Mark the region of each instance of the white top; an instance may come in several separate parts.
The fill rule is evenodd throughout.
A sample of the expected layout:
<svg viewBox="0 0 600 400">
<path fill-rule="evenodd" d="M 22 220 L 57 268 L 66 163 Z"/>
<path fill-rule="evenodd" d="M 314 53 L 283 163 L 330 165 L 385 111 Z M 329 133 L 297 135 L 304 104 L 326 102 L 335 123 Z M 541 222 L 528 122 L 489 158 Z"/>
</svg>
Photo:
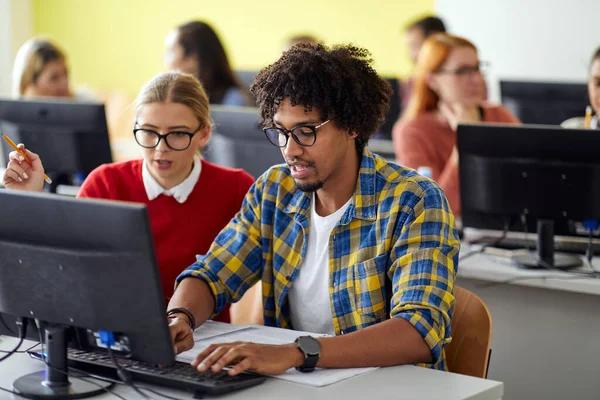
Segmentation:
<svg viewBox="0 0 600 400">
<path fill-rule="evenodd" d="M 148 169 L 146 161 L 143 161 L 142 174 L 143 181 L 149 201 L 156 199 L 159 195 L 163 194 L 167 196 L 173 196 L 178 203 L 184 203 L 190 195 L 199 179 L 201 171 L 201 162 L 199 157 L 195 154 L 194 159 L 194 165 L 191 172 L 185 180 L 178 185 L 170 189 L 165 189 L 153 178 Z"/>
<path fill-rule="evenodd" d="M 585 117 L 576 117 L 565 120 L 559 125 L 564 128 L 573 129 L 584 129 Z M 590 129 L 599 129 L 600 127 L 599 121 L 597 115 L 592 117 L 590 124 Z"/>
<path fill-rule="evenodd" d="M 326 334 L 335 335 L 333 324 L 333 317 L 331 309 L 329 277 L 329 245 L 331 233 L 350 204 L 352 199 L 348 200 L 342 207 L 330 215 L 322 217 L 317 214 L 315 208 L 315 196 L 313 192 L 311 211 L 310 224 L 306 254 L 300 269 L 299 275 L 294 279 L 288 295 L 290 310 L 290 316 L 293 329 L 298 330 Z"/>
</svg>

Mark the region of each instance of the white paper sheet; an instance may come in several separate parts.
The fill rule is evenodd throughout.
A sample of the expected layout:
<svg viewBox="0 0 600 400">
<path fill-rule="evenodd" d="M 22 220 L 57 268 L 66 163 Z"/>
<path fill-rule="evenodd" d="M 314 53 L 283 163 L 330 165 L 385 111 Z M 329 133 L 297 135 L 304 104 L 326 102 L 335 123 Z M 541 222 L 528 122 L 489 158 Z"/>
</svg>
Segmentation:
<svg viewBox="0 0 600 400">
<path fill-rule="evenodd" d="M 211 321 L 206 330 L 201 329 L 208 323 L 204 324 L 194 332 L 195 345 L 192 349 L 178 355 L 176 360 L 184 362 L 191 362 L 198 353 L 202 351 L 211 344 L 218 343 L 225 343 L 237 341 L 243 341 L 267 344 L 284 344 L 293 342 L 298 336 L 309 335 L 314 337 L 325 336 L 313 333 L 253 325 L 248 326 L 232 325 Z M 318 369 L 310 373 L 301 373 L 292 368 L 284 373 L 272 377 L 302 384 L 319 387 L 329 385 L 375 369 L 375 368 Z"/>
</svg>

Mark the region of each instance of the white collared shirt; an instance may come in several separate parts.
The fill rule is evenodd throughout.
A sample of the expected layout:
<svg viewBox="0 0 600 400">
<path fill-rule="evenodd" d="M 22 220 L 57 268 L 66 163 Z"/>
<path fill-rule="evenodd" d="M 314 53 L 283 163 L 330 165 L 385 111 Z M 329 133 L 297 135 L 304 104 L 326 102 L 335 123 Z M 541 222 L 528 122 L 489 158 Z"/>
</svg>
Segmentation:
<svg viewBox="0 0 600 400">
<path fill-rule="evenodd" d="M 151 201 L 155 199 L 160 195 L 173 196 L 178 203 L 184 203 L 190 195 L 199 179 L 201 171 L 201 162 L 199 157 L 195 154 L 194 159 L 194 165 L 191 172 L 186 179 L 176 186 L 168 190 L 163 188 L 152 176 L 149 171 L 146 161 L 143 161 L 142 172 L 143 181 L 148 198 Z"/>
</svg>

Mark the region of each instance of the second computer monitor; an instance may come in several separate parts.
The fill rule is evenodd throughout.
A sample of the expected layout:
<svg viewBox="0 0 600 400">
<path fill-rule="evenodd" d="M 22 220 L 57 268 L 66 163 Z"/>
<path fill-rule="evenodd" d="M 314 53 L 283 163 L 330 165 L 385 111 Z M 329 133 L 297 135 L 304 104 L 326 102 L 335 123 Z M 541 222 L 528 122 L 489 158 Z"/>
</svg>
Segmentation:
<svg viewBox="0 0 600 400">
<path fill-rule="evenodd" d="M 272 166 L 283 163 L 284 159 L 280 149 L 272 145 L 267 139 L 259 123 L 258 109 L 252 107 L 218 106 L 211 105 L 211 116 L 214 125 L 212 137 L 205 151 L 205 155 L 207 160 L 223 166 L 234 168 L 241 168 L 257 178 Z"/>
<path fill-rule="evenodd" d="M 51 174 L 73 174 L 80 173 L 87 174 L 100 165 L 112 161 L 104 104 L 57 100 L 18 100 L 0 99 L 0 130 L 11 138 L 15 143 L 23 143 L 31 150 L 40 155 L 46 171 Z M 6 163 L 8 154 L 12 149 L 3 140 L 2 151 Z"/>
<path fill-rule="evenodd" d="M 459 125 L 458 132 L 459 167 L 462 219 L 464 227 L 488 229 L 503 229 L 507 217 L 511 220 L 512 230 L 523 230 L 523 216 L 528 224 L 527 230 L 535 232 L 537 219 L 549 219 L 554 221 L 556 234 L 570 236 L 585 234 L 581 229 L 584 220 L 600 219 L 600 136 L 589 130 L 574 130 L 548 126 L 526 126 L 481 124 L 477 125 Z"/>
<path fill-rule="evenodd" d="M 563 121 L 575 117 L 583 117 L 585 113 L 585 108 L 589 104 L 587 87 L 585 83 L 536 82 L 530 81 L 515 81 L 501 80 L 500 85 L 502 104 L 511 110 L 523 123 L 532 124 L 560 125 Z"/>
</svg>

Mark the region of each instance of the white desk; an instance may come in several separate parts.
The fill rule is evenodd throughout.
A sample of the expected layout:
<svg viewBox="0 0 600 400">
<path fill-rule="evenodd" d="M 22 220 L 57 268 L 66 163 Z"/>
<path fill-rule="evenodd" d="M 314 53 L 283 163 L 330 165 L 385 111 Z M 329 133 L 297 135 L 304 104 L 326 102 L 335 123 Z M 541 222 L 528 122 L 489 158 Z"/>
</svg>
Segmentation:
<svg viewBox="0 0 600 400">
<path fill-rule="evenodd" d="M 503 397 L 503 383 L 410 366 L 397 367 L 383 368 L 325 387 L 316 388 L 270 378 L 263 384 L 227 395 L 218 397 L 220 399 L 306 399 L 314 400 L 324 399 L 357 399 L 364 400 L 375 394 L 381 398 L 416 400 L 422 399 L 471 400 L 497 400 Z M 31 359 L 25 354 L 17 354 L 0 364 L 0 385 L 4 388 L 12 388 L 12 381 L 25 374 L 43 369 L 43 363 Z M 151 386 L 156 390 L 174 397 L 191 400 L 192 396 L 189 392 L 180 391 Z M 140 398 L 131 388 L 118 385 L 116 392 L 127 398 Z M 16 338 L 5 338 L 0 344 L 0 348 L 7 349 L 16 344 Z M 13 395 L 0 391 L 0 399 L 12 399 Z M 96 397 L 100 399 L 112 399 L 116 397 L 106 394 Z M 159 397 L 149 393 L 151 397 L 158 399 Z M 27 342 L 29 346 L 34 342 Z"/>
<path fill-rule="evenodd" d="M 600 399 L 600 278 L 580 278 L 573 274 L 540 270 L 523 270 L 513 266 L 508 258 L 496 257 L 482 254 L 473 256 L 459 263 L 457 284 L 477 294 L 488 305 L 493 321 L 492 353 L 488 377 L 505 383 L 505 397 L 512 400 L 529 399 Z M 536 278 L 503 283 L 514 278 L 523 278 Z M 595 268 L 600 269 L 600 259 L 594 259 Z M 465 254 L 470 250 L 465 246 L 460 252 Z"/>
</svg>

